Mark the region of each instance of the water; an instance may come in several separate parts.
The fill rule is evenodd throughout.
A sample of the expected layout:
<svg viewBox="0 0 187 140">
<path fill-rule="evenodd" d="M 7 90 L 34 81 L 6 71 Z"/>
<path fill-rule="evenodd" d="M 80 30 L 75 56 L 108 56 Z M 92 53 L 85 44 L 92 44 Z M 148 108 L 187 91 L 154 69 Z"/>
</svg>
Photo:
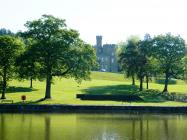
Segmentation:
<svg viewBox="0 0 187 140">
<path fill-rule="evenodd" d="M 0 114 L 0 140 L 187 140 L 187 115 L 158 115 L 144 114 L 140 115 L 120 114 Z"/>
</svg>

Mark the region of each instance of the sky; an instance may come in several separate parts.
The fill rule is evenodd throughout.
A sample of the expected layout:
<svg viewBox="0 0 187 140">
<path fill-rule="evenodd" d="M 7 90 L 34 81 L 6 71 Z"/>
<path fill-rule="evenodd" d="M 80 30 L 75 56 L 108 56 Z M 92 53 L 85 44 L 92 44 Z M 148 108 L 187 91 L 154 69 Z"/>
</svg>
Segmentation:
<svg viewBox="0 0 187 140">
<path fill-rule="evenodd" d="M 103 35 L 103 43 L 116 44 L 127 39 L 130 35 L 137 35 L 142 38 L 147 32 L 152 36 L 160 34 L 164 34 L 169 32 L 175 35 L 179 35 L 187 41 L 187 0 L 0 0 L 0 28 L 5 28 L 9 29 L 14 32 L 21 30 L 23 31 L 27 29 L 25 29 L 24 25 L 27 21 L 31 21 L 35 19 L 39 19 L 43 14 L 49 14 L 62 19 L 65 19 L 68 27 L 75 29 L 80 32 L 80 37 L 85 41 L 90 44 L 94 45 L 96 41 L 96 35 Z"/>
</svg>

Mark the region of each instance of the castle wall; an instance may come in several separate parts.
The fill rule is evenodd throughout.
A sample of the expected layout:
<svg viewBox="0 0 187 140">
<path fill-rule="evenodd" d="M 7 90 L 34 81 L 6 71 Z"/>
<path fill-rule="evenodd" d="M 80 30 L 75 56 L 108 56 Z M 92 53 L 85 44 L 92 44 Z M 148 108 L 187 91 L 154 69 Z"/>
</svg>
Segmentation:
<svg viewBox="0 0 187 140">
<path fill-rule="evenodd" d="M 96 45 L 94 46 L 96 50 L 97 59 L 99 64 L 99 70 L 102 71 L 114 72 L 118 72 L 118 65 L 117 60 L 116 49 L 116 45 L 114 44 L 106 44 L 102 45 L 102 36 L 97 36 L 96 39 Z"/>
</svg>

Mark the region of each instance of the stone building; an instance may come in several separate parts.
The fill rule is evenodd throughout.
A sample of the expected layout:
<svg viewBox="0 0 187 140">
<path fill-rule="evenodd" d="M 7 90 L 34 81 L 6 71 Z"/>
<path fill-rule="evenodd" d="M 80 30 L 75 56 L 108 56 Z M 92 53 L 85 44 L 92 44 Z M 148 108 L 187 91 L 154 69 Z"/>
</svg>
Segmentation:
<svg viewBox="0 0 187 140">
<path fill-rule="evenodd" d="M 97 60 L 99 64 L 99 70 L 101 71 L 114 72 L 118 72 L 118 66 L 117 59 L 116 50 L 117 48 L 115 44 L 106 44 L 102 45 L 102 36 L 96 36 L 96 45 L 94 47 L 96 51 Z"/>
</svg>

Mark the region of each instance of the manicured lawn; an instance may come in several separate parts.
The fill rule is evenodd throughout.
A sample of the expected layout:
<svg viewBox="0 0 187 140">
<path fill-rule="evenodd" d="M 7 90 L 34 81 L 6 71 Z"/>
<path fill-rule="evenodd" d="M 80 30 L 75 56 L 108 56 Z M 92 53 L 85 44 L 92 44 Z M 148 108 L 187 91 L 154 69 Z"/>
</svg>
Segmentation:
<svg viewBox="0 0 187 140">
<path fill-rule="evenodd" d="M 9 87 L 6 94 L 7 99 L 11 99 L 14 100 L 14 103 L 21 103 L 21 95 L 26 95 L 27 99 L 26 103 L 45 104 L 71 104 L 94 105 L 151 105 L 166 106 L 170 105 L 175 106 L 187 106 L 187 103 L 167 101 L 159 95 L 142 94 L 142 98 L 144 98 L 146 102 L 132 103 L 125 103 L 114 101 L 82 101 L 76 98 L 76 93 L 99 94 L 124 94 L 135 93 L 139 92 L 135 90 L 139 87 L 135 87 L 133 91 L 130 79 L 124 79 L 123 74 L 108 73 L 100 72 L 92 72 L 92 81 L 84 81 L 80 84 L 76 83 L 73 79 L 55 78 L 53 82 L 52 89 L 52 100 L 38 101 L 38 100 L 44 97 L 45 89 L 45 82 L 35 81 L 33 83 L 34 88 L 32 89 L 29 88 L 29 81 L 20 81 L 14 80 L 9 83 Z M 176 84 L 169 85 L 169 91 L 172 92 L 187 94 L 187 84 L 183 81 L 177 81 Z M 162 91 L 164 85 L 152 82 L 150 85 L 150 89 L 154 89 Z M 136 82 L 137 86 L 139 83 L 137 80 Z"/>
</svg>

